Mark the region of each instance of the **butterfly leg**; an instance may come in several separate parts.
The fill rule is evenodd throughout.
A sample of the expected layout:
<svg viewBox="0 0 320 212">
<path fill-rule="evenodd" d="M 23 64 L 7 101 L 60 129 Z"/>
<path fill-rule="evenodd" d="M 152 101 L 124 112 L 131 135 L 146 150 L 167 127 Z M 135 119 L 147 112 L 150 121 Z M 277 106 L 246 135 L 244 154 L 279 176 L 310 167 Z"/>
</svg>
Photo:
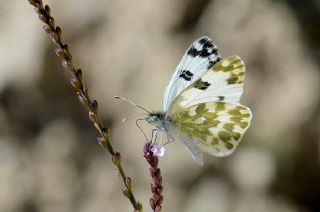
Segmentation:
<svg viewBox="0 0 320 212">
<path fill-rule="evenodd" d="M 164 146 L 168 144 L 173 142 L 174 140 L 167 132 L 166 134 L 167 140 L 164 144 Z"/>
<path fill-rule="evenodd" d="M 156 128 L 152 130 L 152 135 L 151 142 L 152 144 L 156 143 L 158 129 Z"/>
<path fill-rule="evenodd" d="M 164 130 L 162 127 L 161 132 L 160 139 L 160 143 L 158 144 L 162 145 L 163 138 L 163 134 Z"/>
<path fill-rule="evenodd" d="M 161 131 L 160 138 L 160 142 L 157 142 L 161 145 L 162 144 L 163 136 L 164 129 L 157 126 L 157 127 L 152 130 L 152 136 L 151 141 L 152 143 L 156 143 L 157 141 L 156 142 L 157 138 L 157 135 L 158 131 Z"/>
<path fill-rule="evenodd" d="M 157 127 L 153 129 L 152 132 L 156 131 L 156 133 L 159 131 L 161 131 L 160 140 L 159 144 L 161 144 L 163 139 L 163 134 L 164 128 L 157 126 L 155 126 Z"/>
</svg>

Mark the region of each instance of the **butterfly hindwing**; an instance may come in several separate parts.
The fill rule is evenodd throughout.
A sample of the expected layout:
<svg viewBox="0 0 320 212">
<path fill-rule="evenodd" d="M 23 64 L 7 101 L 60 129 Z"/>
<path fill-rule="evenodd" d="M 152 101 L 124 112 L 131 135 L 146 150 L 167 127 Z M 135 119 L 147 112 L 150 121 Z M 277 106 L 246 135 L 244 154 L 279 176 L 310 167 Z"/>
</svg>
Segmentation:
<svg viewBox="0 0 320 212">
<path fill-rule="evenodd" d="M 186 147 L 190 152 L 191 153 L 193 158 L 199 165 L 203 165 L 203 156 L 202 152 L 197 146 L 191 138 L 184 134 L 180 134 L 179 132 L 178 136 L 179 135 L 178 139 L 183 142 Z"/>
<path fill-rule="evenodd" d="M 181 108 L 171 115 L 171 121 L 177 126 L 175 134 L 180 139 L 188 142 L 188 148 L 193 145 L 193 149 L 200 149 L 203 151 L 216 156 L 226 156 L 232 153 L 239 143 L 243 135 L 250 125 L 252 115 L 250 109 L 239 104 L 233 104 L 219 101 L 217 102 L 210 102 L 197 104 L 186 108 Z"/>
<path fill-rule="evenodd" d="M 168 84 L 163 97 L 163 110 L 167 111 L 175 98 L 187 87 L 201 76 L 205 72 L 217 63 L 221 58 L 216 46 L 210 38 L 204 36 L 194 41 L 192 45 L 188 48 L 176 69 L 171 79 Z"/>
</svg>

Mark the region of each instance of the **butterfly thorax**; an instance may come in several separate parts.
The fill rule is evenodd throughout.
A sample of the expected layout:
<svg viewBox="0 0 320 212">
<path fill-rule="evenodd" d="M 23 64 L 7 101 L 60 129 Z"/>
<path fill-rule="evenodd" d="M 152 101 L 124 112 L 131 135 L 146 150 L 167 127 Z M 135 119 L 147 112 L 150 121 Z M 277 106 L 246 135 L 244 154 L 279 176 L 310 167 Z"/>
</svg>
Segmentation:
<svg viewBox="0 0 320 212">
<path fill-rule="evenodd" d="M 169 116 L 168 116 L 163 112 L 153 112 L 149 114 L 146 118 L 147 122 L 158 127 L 162 129 L 167 127 L 166 126 L 171 122 L 171 120 Z"/>
</svg>

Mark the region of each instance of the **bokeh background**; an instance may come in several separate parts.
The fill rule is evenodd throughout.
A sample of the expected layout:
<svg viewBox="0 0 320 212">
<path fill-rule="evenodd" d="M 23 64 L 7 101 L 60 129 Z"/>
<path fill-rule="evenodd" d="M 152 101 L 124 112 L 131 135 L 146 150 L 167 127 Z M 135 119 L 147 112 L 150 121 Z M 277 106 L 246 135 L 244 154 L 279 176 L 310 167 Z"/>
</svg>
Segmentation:
<svg viewBox="0 0 320 212">
<path fill-rule="evenodd" d="M 203 35 L 208 35 L 216 42 L 223 57 L 236 54 L 241 56 L 246 63 L 247 73 L 242 103 L 252 108 L 254 116 L 252 124 L 236 152 L 228 158 L 217 158 L 206 155 L 204 167 L 198 166 L 181 143 L 175 142 L 168 145 L 165 157 L 161 158 L 160 165 L 163 174 L 164 194 L 163 211 L 236 212 L 259 211 L 291 212 L 302 211 L 320 211 L 320 145 L 320 97 L 319 93 L 320 67 L 320 0 L 285 0 L 281 1 L 263 0 L 164 0 L 160 1 L 150 0 L 124 1 L 100 0 L 86 1 L 82 0 L 48 1 L 57 24 L 62 27 L 64 40 L 70 44 L 75 64 L 83 69 L 85 80 L 93 97 L 99 101 L 100 114 L 111 129 L 113 146 L 123 154 L 123 165 L 127 174 L 133 178 L 135 195 L 144 205 L 145 211 L 149 211 L 150 181 L 148 166 L 142 155 L 144 137 L 135 125 L 134 119 L 122 124 L 122 118 L 140 112 L 124 102 L 115 101 L 112 96 L 117 95 L 126 97 L 149 109 L 159 110 L 163 91 L 171 75 L 183 54 L 192 41 Z M 107 154 L 95 143 L 98 134 L 88 119 L 86 108 L 80 104 L 73 89 L 68 83 L 70 75 L 62 68 L 60 60 L 56 57 L 51 40 L 44 32 L 35 12 L 27 1 L 10 1 L 0 0 L 0 212 L 73 212 L 132 211 L 130 203 L 120 192 L 121 184 Z M 146 124 L 142 126 L 148 133 L 151 127 Z"/>
</svg>

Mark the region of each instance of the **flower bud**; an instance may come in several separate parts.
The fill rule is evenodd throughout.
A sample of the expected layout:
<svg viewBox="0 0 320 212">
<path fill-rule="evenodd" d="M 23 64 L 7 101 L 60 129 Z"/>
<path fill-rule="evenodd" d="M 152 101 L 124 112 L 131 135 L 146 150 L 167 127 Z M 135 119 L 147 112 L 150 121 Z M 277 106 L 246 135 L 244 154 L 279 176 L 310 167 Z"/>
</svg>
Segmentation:
<svg viewBox="0 0 320 212">
<path fill-rule="evenodd" d="M 129 189 L 133 188 L 132 187 L 132 179 L 129 177 L 126 178 L 126 183 Z"/>
<path fill-rule="evenodd" d="M 109 129 L 107 127 L 103 127 L 102 129 L 102 133 L 106 136 L 109 137 Z"/>
<path fill-rule="evenodd" d="M 72 60 L 72 56 L 69 49 L 69 45 L 68 44 L 64 44 L 63 47 L 62 47 L 67 61 L 68 60 Z"/>
<path fill-rule="evenodd" d="M 79 82 L 75 79 L 70 79 L 70 83 L 74 88 L 79 89 L 81 88 L 81 86 Z"/>
<path fill-rule="evenodd" d="M 102 147 L 105 148 L 105 141 L 102 137 L 98 137 L 97 140 L 98 144 Z"/>
<path fill-rule="evenodd" d="M 50 9 L 48 5 L 45 5 L 44 10 L 49 17 L 50 15 Z"/>
<path fill-rule="evenodd" d="M 98 111 L 98 104 L 96 100 L 92 100 L 91 103 L 93 111 L 93 112 L 97 113 Z"/>
<path fill-rule="evenodd" d="M 161 205 L 157 205 L 155 209 L 153 210 L 156 212 L 160 212 L 162 208 L 161 209 Z"/>
<path fill-rule="evenodd" d="M 154 199 L 152 198 L 150 198 L 150 205 L 153 210 L 156 206 L 156 203 Z"/>
<path fill-rule="evenodd" d="M 51 34 L 51 32 L 52 32 L 50 27 L 46 24 L 46 25 L 43 26 L 43 29 L 47 32 L 45 33 Z"/>
<path fill-rule="evenodd" d="M 124 188 L 121 188 L 121 191 L 124 195 L 125 196 L 128 198 L 129 198 L 129 191 Z"/>
<path fill-rule="evenodd" d="M 35 5 L 36 1 L 34 0 L 28 0 L 30 4 Z"/>
<path fill-rule="evenodd" d="M 98 121 L 97 115 L 94 113 L 90 111 L 89 114 L 89 118 L 92 122 L 97 123 Z"/>
<path fill-rule="evenodd" d="M 76 78 L 80 81 L 82 81 L 82 73 L 81 69 L 77 69 L 76 71 L 75 69 L 75 74 Z"/>
<path fill-rule="evenodd" d="M 62 62 L 63 67 L 67 69 L 70 69 L 71 66 L 70 61 L 64 60 Z"/>
<path fill-rule="evenodd" d="M 86 105 L 87 103 L 86 99 L 84 97 L 81 92 L 78 91 L 77 94 L 79 100 L 82 104 Z"/>
<path fill-rule="evenodd" d="M 40 13 L 39 12 L 38 18 L 39 16 L 39 19 L 45 23 L 47 22 L 47 17 L 44 15 Z"/>
<path fill-rule="evenodd" d="M 119 166 L 121 162 L 121 156 L 119 152 L 116 152 L 115 154 L 111 156 L 112 161 L 114 165 Z"/>
<path fill-rule="evenodd" d="M 138 201 L 137 206 L 138 211 L 142 211 L 143 209 L 143 205 L 139 202 Z"/>
<path fill-rule="evenodd" d="M 60 27 L 58 25 L 55 30 L 57 35 L 59 38 L 60 40 L 61 38 L 61 34 L 62 32 Z"/>
<path fill-rule="evenodd" d="M 58 47 L 55 48 L 55 53 L 60 57 L 64 57 L 64 53 L 62 49 Z"/>
</svg>

